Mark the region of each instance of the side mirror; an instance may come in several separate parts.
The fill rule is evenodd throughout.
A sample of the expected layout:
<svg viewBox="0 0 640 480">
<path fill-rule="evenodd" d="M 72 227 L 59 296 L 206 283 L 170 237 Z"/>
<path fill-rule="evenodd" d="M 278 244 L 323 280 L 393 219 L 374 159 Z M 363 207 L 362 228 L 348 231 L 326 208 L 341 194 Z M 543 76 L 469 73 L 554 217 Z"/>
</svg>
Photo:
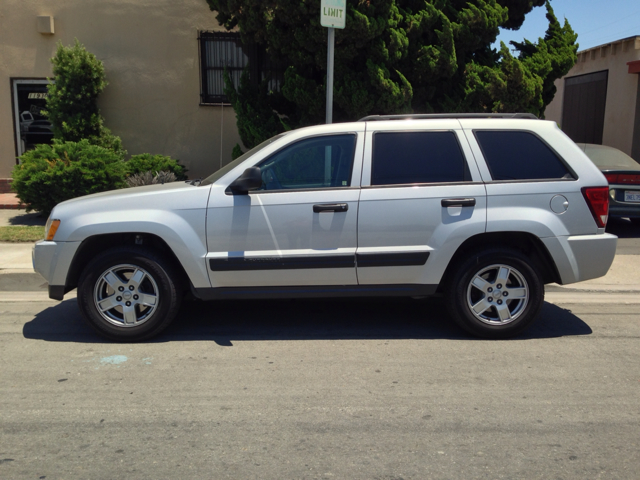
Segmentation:
<svg viewBox="0 0 640 480">
<path fill-rule="evenodd" d="M 228 189 L 234 194 L 246 194 L 250 191 L 260 188 L 262 185 L 262 176 L 260 168 L 255 166 L 246 169 L 241 176 L 229 185 Z"/>
</svg>

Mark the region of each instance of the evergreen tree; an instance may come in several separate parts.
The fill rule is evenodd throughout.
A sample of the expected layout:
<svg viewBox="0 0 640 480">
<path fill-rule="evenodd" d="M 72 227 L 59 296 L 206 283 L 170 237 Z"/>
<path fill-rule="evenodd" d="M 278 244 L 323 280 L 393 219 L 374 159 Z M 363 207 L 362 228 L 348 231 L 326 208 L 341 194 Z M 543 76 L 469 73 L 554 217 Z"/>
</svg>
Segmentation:
<svg viewBox="0 0 640 480">
<path fill-rule="evenodd" d="M 566 20 L 561 27 L 548 1 L 534 0 L 347 0 L 346 29 L 336 30 L 334 110 L 334 121 L 353 120 L 371 114 L 462 112 L 530 112 L 541 116 L 555 93 L 554 81 L 567 73 L 577 59 L 577 37 Z M 242 85 L 232 100 L 237 113 L 239 125 L 253 124 L 252 132 L 262 128 L 261 134 L 242 141 L 250 147 L 283 129 L 282 123 L 273 121 L 274 111 L 292 127 L 324 122 L 327 40 L 327 29 L 320 25 L 320 0 L 207 0 L 211 10 L 217 11 L 219 23 L 230 29 L 238 26 L 243 42 L 262 44 L 271 56 L 288 65 L 281 94 L 286 101 L 275 102 L 279 96 L 254 86 L 251 101 Z M 515 56 L 504 43 L 498 51 L 491 48 L 502 28 L 517 30 L 532 9 L 546 4 L 549 27 L 545 35 L 535 43 L 525 40 L 521 43 L 512 42 Z M 247 115 L 243 104 L 263 105 Z"/>
<path fill-rule="evenodd" d="M 121 155 L 125 153 L 122 149 L 120 138 L 111 134 L 109 130 L 105 127 L 97 105 L 97 98 L 107 85 L 103 64 L 76 39 L 73 46 L 66 47 L 59 41 L 55 56 L 51 59 L 55 83 L 48 84 L 48 94 L 44 113 L 51 122 L 55 138 L 61 142 L 77 142 L 85 138 L 92 144 L 108 148 Z"/>
</svg>

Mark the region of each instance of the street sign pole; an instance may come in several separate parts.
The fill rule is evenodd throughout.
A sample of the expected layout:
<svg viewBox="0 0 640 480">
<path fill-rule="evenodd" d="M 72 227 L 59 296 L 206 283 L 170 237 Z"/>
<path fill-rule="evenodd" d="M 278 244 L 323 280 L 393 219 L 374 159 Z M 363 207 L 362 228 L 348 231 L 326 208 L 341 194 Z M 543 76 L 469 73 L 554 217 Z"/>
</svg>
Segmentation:
<svg viewBox="0 0 640 480">
<path fill-rule="evenodd" d="M 321 0 L 321 13 L 320 24 L 328 29 L 327 71 L 326 86 L 326 124 L 332 123 L 334 71 L 334 57 L 335 35 L 335 28 L 345 29 L 346 19 L 346 0 Z"/>
<path fill-rule="evenodd" d="M 328 40 L 327 63 L 326 97 L 326 124 L 332 124 L 333 97 L 334 55 L 335 37 L 335 29 L 330 27 L 328 30 Z"/>
</svg>

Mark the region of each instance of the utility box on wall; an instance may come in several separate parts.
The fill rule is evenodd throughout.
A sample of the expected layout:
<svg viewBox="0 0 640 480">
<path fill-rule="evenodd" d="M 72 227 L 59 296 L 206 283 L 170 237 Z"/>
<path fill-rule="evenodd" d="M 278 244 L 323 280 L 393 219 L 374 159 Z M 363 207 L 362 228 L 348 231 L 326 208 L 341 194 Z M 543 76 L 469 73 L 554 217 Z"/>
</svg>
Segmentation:
<svg viewBox="0 0 640 480">
<path fill-rule="evenodd" d="M 55 33 L 54 28 L 54 20 L 52 16 L 37 16 L 37 31 L 42 34 L 47 34 L 52 35 Z"/>
</svg>

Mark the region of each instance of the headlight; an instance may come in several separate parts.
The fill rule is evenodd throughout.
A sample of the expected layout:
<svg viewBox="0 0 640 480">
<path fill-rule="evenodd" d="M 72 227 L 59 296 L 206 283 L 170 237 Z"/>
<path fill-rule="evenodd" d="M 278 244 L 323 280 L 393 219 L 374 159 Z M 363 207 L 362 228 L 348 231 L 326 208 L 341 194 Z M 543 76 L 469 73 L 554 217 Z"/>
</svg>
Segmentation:
<svg viewBox="0 0 640 480">
<path fill-rule="evenodd" d="M 49 241 L 53 240 L 61 222 L 59 219 L 52 219 L 50 216 L 46 223 L 45 230 L 45 240 Z"/>
</svg>

